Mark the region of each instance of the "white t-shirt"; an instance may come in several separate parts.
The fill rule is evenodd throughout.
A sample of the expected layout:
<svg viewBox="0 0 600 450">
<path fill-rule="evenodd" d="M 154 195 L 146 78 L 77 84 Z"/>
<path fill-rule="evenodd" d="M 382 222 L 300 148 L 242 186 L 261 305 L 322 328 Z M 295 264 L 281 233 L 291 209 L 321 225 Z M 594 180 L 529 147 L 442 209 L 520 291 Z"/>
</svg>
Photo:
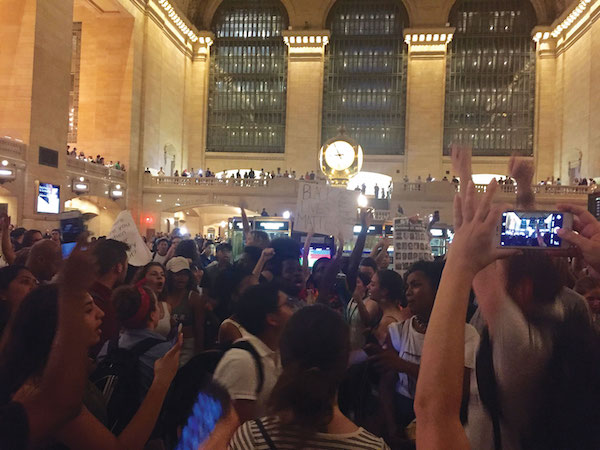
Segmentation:
<svg viewBox="0 0 600 450">
<path fill-rule="evenodd" d="M 258 417 L 265 415 L 267 402 L 281 372 L 281 366 L 279 353 L 272 350 L 257 337 L 250 334 L 240 340 L 248 341 L 253 345 L 260 357 L 263 369 L 264 379 L 262 390 L 257 394 L 256 390 L 259 382 L 257 365 L 253 357 L 248 351 L 236 348 L 227 351 L 217 366 L 212 379 L 226 388 L 232 400 L 252 400 L 257 402 L 257 411 Z"/>
<path fill-rule="evenodd" d="M 416 364 L 420 364 L 425 335 L 418 332 L 414 327 L 413 322 L 415 315 L 406 321 L 391 324 L 388 328 L 389 334 L 394 348 L 402 359 Z M 471 369 L 475 369 L 475 360 L 476 354 L 479 344 L 479 335 L 473 326 L 465 323 L 465 367 Z M 416 384 L 417 380 L 404 373 L 399 373 L 399 378 L 396 388 L 396 392 L 408 398 L 414 399 L 416 390 Z"/>
<path fill-rule="evenodd" d="M 152 260 L 153 262 L 157 262 L 162 264 L 165 265 L 167 259 L 167 255 L 161 256 L 158 252 L 154 254 Z"/>
</svg>

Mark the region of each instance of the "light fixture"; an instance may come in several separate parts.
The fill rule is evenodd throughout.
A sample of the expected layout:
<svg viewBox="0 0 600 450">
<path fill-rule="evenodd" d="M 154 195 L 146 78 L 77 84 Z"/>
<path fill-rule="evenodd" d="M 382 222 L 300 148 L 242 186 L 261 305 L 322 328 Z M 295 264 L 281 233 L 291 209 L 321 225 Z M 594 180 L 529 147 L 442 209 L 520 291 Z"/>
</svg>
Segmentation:
<svg viewBox="0 0 600 450">
<path fill-rule="evenodd" d="M 78 181 L 74 179 L 72 182 L 72 191 L 78 194 L 89 192 L 90 189 L 89 184 L 84 182 L 84 177 L 79 177 Z"/>
<path fill-rule="evenodd" d="M 227 222 L 225 221 L 221 221 L 220 223 L 220 227 L 223 228 L 225 228 L 227 226 Z"/>
<path fill-rule="evenodd" d="M 2 166 L 6 167 L 7 165 L 8 167 L 8 161 L 6 160 L 2 160 L 2 164 L 1 162 Z"/>
<path fill-rule="evenodd" d="M 182 225 L 179 229 L 181 235 L 184 236 L 188 234 L 189 234 L 189 232 L 187 228 L 188 227 L 183 226 Z"/>
<path fill-rule="evenodd" d="M 368 201 L 367 197 L 363 194 L 359 194 L 359 195 L 357 198 L 357 203 L 360 208 L 364 208 L 368 206 Z"/>
<path fill-rule="evenodd" d="M 15 172 L 12 168 L 8 168 L 8 163 L 6 160 L 2 161 L 2 167 L 4 168 L 0 168 L 0 184 L 5 183 L 3 182 L 11 181 L 15 180 L 16 176 L 15 177 Z"/>
<path fill-rule="evenodd" d="M 285 219 L 289 219 L 291 216 L 291 214 L 289 210 L 285 210 L 287 211 L 284 211 L 282 217 Z"/>
<path fill-rule="evenodd" d="M 173 24 L 176 27 L 180 30 L 184 37 L 188 36 L 193 43 L 198 42 L 199 38 L 192 29 L 189 28 L 184 21 L 176 12 L 173 7 L 168 0 L 158 0 L 158 2 L 161 7 Z M 211 41 L 208 45 L 212 44 L 212 39 Z"/>
<path fill-rule="evenodd" d="M 110 196 L 112 199 L 116 199 L 123 198 L 124 196 L 124 188 L 123 190 L 121 186 L 122 185 L 118 184 L 110 188 Z"/>
</svg>

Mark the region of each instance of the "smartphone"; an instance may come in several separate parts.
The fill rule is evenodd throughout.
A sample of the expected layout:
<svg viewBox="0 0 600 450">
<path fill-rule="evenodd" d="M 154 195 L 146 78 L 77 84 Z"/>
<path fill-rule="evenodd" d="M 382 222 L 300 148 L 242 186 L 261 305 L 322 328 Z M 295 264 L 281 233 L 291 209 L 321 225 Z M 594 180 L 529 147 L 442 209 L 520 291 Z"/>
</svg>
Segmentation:
<svg viewBox="0 0 600 450">
<path fill-rule="evenodd" d="M 565 213 L 557 211 L 505 211 L 502 215 L 500 223 L 498 227 L 498 247 L 502 248 L 521 249 L 538 249 L 542 250 L 561 249 L 568 248 L 570 245 L 558 236 L 558 229 L 564 229 L 571 230 L 573 225 L 573 217 L 571 213 Z"/>
</svg>

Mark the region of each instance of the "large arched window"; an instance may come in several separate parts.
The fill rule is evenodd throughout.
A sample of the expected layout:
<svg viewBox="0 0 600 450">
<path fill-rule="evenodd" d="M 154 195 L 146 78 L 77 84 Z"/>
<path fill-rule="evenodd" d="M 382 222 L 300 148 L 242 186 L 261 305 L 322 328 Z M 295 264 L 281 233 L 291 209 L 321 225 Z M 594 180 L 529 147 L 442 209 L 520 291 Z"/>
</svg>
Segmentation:
<svg viewBox="0 0 600 450">
<path fill-rule="evenodd" d="M 506 156 L 512 154 L 531 155 L 533 151 L 535 76 L 535 48 L 531 33 L 536 24 L 535 11 L 528 0 L 458 0 L 451 13 L 450 24 L 457 29 L 449 46 L 446 81 L 445 127 L 444 138 L 444 154 L 448 153 L 451 142 L 463 142 L 472 144 L 474 155 L 491 155 Z"/>
<path fill-rule="evenodd" d="M 328 16 L 327 25 L 331 35 L 326 54 L 323 107 L 322 142 L 338 134 L 341 127 L 362 146 L 366 154 L 404 154 L 406 86 L 406 47 L 403 37 L 403 28 L 408 25 L 407 13 L 400 0 L 338 0 Z"/>
<path fill-rule="evenodd" d="M 212 27 L 216 39 L 211 48 L 211 59 L 209 93 L 207 152 L 242 152 L 283 153 L 285 141 L 286 75 L 286 48 L 281 34 L 288 26 L 287 14 L 279 0 L 225 0 L 216 12 Z"/>
</svg>

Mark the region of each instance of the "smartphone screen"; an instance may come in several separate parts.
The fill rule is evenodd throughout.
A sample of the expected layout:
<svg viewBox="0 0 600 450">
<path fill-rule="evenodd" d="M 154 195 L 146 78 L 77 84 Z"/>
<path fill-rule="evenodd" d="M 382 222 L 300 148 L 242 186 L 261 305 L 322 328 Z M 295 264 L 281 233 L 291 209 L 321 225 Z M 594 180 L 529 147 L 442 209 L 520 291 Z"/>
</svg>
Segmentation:
<svg viewBox="0 0 600 450">
<path fill-rule="evenodd" d="M 541 211 L 505 211 L 503 214 L 500 229 L 500 247 L 543 248 L 560 248 L 562 243 L 561 238 L 557 235 L 558 230 L 568 225 L 567 228 L 571 228 L 572 222 L 572 217 L 561 212 Z"/>
<path fill-rule="evenodd" d="M 65 243 L 61 245 L 62 255 L 63 259 L 67 259 L 68 258 L 75 247 L 76 246 L 76 242 L 72 242 L 68 243 Z"/>
</svg>

